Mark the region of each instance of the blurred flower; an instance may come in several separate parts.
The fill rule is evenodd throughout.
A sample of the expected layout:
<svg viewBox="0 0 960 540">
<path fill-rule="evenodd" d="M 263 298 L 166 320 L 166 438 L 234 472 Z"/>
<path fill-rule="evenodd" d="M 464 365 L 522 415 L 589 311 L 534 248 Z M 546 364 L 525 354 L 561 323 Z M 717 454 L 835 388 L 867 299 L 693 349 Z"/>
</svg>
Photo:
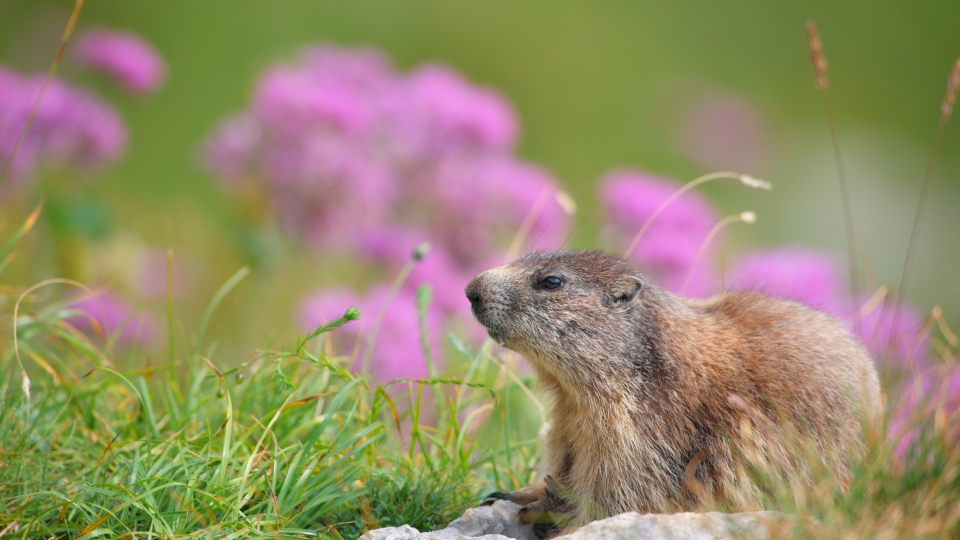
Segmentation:
<svg viewBox="0 0 960 540">
<path fill-rule="evenodd" d="M 505 157 L 491 157 L 483 160 L 448 161 L 439 167 L 433 181 L 433 189 L 420 196 L 435 201 L 430 206 L 435 209 L 430 215 L 429 230 L 434 231 L 455 259 L 464 267 L 470 267 L 509 246 L 518 234 L 523 235 L 519 249 L 558 249 L 569 231 L 570 216 L 558 201 L 559 186 L 555 179 L 540 167 Z M 528 221 L 528 230 L 521 230 Z"/>
<path fill-rule="evenodd" d="M 261 142 L 262 130 L 259 122 L 250 114 L 240 114 L 223 120 L 211 136 L 207 138 L 204 144 L 204 152 L 208 167 L 218 173 L 221 178 L 227 181 L 244 176 L 257 160 L 258 146 Z"/>
<path fill-rule="evenodd" d="M 311 331 L 321 325 L 343 315 L 349 306 L 359 306 L 362 324 L 352 323 L 334 331 L 336 340 L 342 346 L 352 346 L 360 335 L 360 348 L 353 366 L 354 371 L 360 371 L 363 366 L 364 358 L 368 356 L 371 375 L 382 384 L 400 378 L 422 378 L 427 376 L 428 372 L 421 346 L 419 321 L 415 293 L 401 289 L 391 300 L 388 286 L 379 286 L 361 299 L 340 288 L 311 294 L 304 299 L 299 310 L 300 325 L 306 331 Z M 440 359 L 438 327 L 439 320 L 434 310 L 427 316 L 427 325 L 434 362 Z M 375 331 L 372 350 L 367 350 L 371 333 Z"/>
<path fill-rule="evenodd" d="M 557 201 L 558 183 L 544 170 L 516 160 L 510 155 L 517 133 L 516 118 L 508 102 L 495 90 L 474 86 L 450 68 L 429 64 L 404 75 L 396 71 L 382 54 L 373 50 L 319 46 L 305 49 L 294 62 L 273 65 L 259 78 L 249 109 L 222 123 L 205 142 L 206 165 L 224 180 L 225 188 L 241 190 L 237 180 L 258 182 L 282 228 L 312 246 L 356 251 L 358 246 L 372 247 L 373 238 L 392 228 L 427 231 L 460 273 L 506 249 L 522 227 L 527 245 L 555 245 L 565 237 L 569 219 Z"/>
<path fill-rule="evenodd" d="M 680 150 L 688 158 L 709 169 L 761 170 L 770 165 L 772 151 L 771 147 L 772 133 L 760 110 L 749 101 L 739 96 L 718 94 L 700 96 L 690 101 L 679 126 L 677 141 Z"/>
<path fill-rule="evenodd" d="M 935 440 L 940 444 L 945 444 L 947 449 L 952 449 L 960 440 L 960 365 L 947 368 L 941 366 L 908 379 L 903 386 L 901 395 L 891 414 L 891 419 L 888 428 L 888 435 L 894 445 L 894 453 L 899 465 L 920 457 L 919 452 L 925 453 L 931 450 L 925 443 Z M 927 430 L 927 437 L 922 436 Z"/>
<path fill-rule="evenodd" d="M 417 155 L 429 157 L 438 153 L 467 150 L 505 150 L 512 147 L 516 138 L 517 124 L 514 112 L 508 102 L 495 90 L 473 86 L 456 72 L 444 66 L 434 64 L 420 67 L 405 80 L 403 88 L 388 102 L 395 107 L 393 119 L 395 128 L 405 148 Z"/>
<path fill-rule="evenodd" d="M 843 314 L 854 332 L 866 346 L 879 366 L 892 367 L 899 369 L 906 369 L 912 366 L 925 366 L 927 359 L 929 329 L 924 328 L 924 318 L 916 307 L 906 303 L 901 306 L 899 316 L 895 314 L 896 308 L 894 299 L 876 303 L 865 297 L 858 302 L 860 321 L 855 325 L 850 314 L 851 306 L 849 301 L 842 301 L 834 310 Z"/>
<path fill-rule="evenodd" d="M 75 56 L 81 65 L 104 72 L 114 78 L 120 86 L 131 92 L 142 93 L 151 93 L 161 86 L 166 76 L 166 65 L 156 50 L 138 36 L 130 32 L 96 29 L 85 32 L 75 43 Z"/>
<path fill-rule="evenodd" d="M 155 341 L 159 332 L 159 323 L 147 313 L 136 312 L 132 306 L 109 291 L 101 291 L 82 296 L 68 305 L 66 309 L 80 313 L 65 320 L 86 334 L 102 336 L 106 341 L 115 338 L 117 344 L 127 346 L 135 344 L 148 344 Z"/>
<path fill-rule="evenodd" d="M 630 255 L 659 285 L 672 292 L 679 292 L 702 244 L 718 220 L 718 216 L 708 201 L 695 192 L 687 192 L 666 206 L 651 224 Z M 681 185 L 643 173 L 627 170 L 610 172 L 601 182 L 600 201 L 607 219 L 603 234 L 612 238 L 621 249 L 625 249 L 650 217 Z M 709 262 L 719 240 L 715 239 L 706 249 L 687 287 L 686 294 L 694 297 L 707 295 L 715 291 L 717 280 Z"/>
<path fill-rule="evenodd" d="M 315 47 L 304 50 L 295 64 L 282 64 L 269 68 L 258 81 L 251 105 L 252 112 L 263 124 L 266 130 L 272 135 L 298 137 L 309 131 L 324 131 L 356 136 L 370 134 L 382 120 L 384 95 L 392 90 L 397 82 L 393 68 L 382 54 L 372 49 L 347 50 L 330 47 Z"/>
<path fill-rule="evenodd" d="M 750 252 L 732 265 L 728 275 L 729 289 L 748 290 L 758 290 L 771 295 L 793 300 L 821 310 L 827 310 L 835 305 L 840 291 L 840 286 L 833 257 L 825 253 L 800 247 L 788 247 Z"/>
<path fill-rule="evenodd" d="M 304 298 L 300 304 L 297 318 L 301 328 L 305 332 L 309 332 L 342 316 L 350 306 L 358 307 L 361 303 L 357 296 L 349 290 L 338 288 L 333 288 L 314 293 Z M 337 330 L 337 334 L 352 332 L 356 335 L 359 330 L 353 325 L 349 325 Z M 361 317 L 365 320 L 372 315 L 361 308 Z"/>
<path fill-rule="evenodd" d="M 110 106 L 93 96 L 53 78 L 40 104 L 33 121 L 11 165 L 10 175 L 12 179 L 24 179 L 32 175 L 39 167 L 57 167 L 74 166 L 91 169 L 101 167 L 118 159 L 124 152 L 127 140 L 126 128 L 118 115 Z M 5 163 L 13 151 L 44 83 L 45 76 L 25 77 L 0 66 L 0 162 Z"/>
<path fill-rule="evenodd" d="M 403 284 L 403 289 L 413 294 L 421 284 L 428 284 L 433 290 L 433 305 L 444 315 L 460 315 L 466 318 L 470 317 L 469 303 L 464 296 L 463 290 L 466 284 L 480 269 L 473 271 L 463 271 L 441 245 L 431 242 L 431 248 L 421 260 L 416 261 Z M 363 239 L 359 247 L 359 254 L 373 261 L 390 265 L 392 275 L 396 275 L 404 265 L 411 261 L 415 249 L 423 243 L 432 240 L 431 235 L 422 231 L 392 227 L 371 230 Z"/>
<path fill-rule="evenodd" d="M 382 286 L 370 291 L 365 300 L 368 313 L 382 315 L 382 319 L 374 337 L 373 350 L 369 354 L 371 359 L 370 366 L 372 375 L 381 382 L 387 382 L 399 378 L 424 378 L 428 376 L 427 366 L 421 346 L 419 322 L 415 294 L 408 291 L 400 291 L 390 300 L 388 287 Z M 427 327 L 434 361 L 439 360 L 440 354 L 437 316 L 434 311 L 427 315 Z"/>
<path fill-rule="evenodd" d="M 264 161 L 273 179 L 274 210 L 285 229 L 313 246 L 329 246 L 348 248 L 353 245 L 353 236 L 383 221 L 395 198 L 396 188 L 390 176 L 391 172 L 380 163 L 348 140 L 321 136 L 307 137 L 265 149 Z"/>
</svg>

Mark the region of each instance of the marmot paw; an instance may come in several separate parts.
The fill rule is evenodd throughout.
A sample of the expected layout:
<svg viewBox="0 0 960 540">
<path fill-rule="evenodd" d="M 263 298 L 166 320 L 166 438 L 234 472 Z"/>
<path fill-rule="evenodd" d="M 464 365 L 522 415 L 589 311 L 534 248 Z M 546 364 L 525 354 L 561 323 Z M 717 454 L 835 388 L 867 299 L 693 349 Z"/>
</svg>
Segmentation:
<svg viewBox="0 0 960 540">
<path fill-rule="evenodd" d="M 479 506 L 489 506 L 493 505 L 496 501 L 501 500 L 509 500 L 509 494 L 502 492 L 492 492 L 485 496 Z"/>
</svg>

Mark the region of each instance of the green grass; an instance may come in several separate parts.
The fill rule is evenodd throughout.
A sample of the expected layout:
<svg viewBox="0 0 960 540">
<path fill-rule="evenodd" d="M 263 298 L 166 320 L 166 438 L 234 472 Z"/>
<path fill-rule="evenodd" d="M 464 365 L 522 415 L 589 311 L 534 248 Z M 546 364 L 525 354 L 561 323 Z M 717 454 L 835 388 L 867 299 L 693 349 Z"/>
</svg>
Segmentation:
<svg viewBox="0 0 960 540">
<path fill-rule="evenodd" d="M 366 529 L 407 523 L 424 530 L 442 527 L 478 501 L 479 492 L 502 485 L 513 489 L 529 481 L 536 440 L 514 449 L 503 441 L 517 442 L 500 420 L 514 417 L 504 396 L 519 392 L 520 379 L 499 376 L 506 367 L 487 353 L 463 351 L 449 377 L 397 382 L 385 388 L 347 371 L 354 359 L 324 355 L 326 333 L 360 316 L 353 308 L 342 318 L 284 347 L 255 351 L 249 360 L 228 368 L 212 349 L 201 355 L 203 329 L 219 302 L 243 276 L 240 272 L 214 296 L 193 342 L 178 348 L 192 352 L 157 365 L 150 355 L 136 351 L 113 352 L 109 335 L 90 339 L 63 320 L 73 314 L 59 302 L 34 302 L 39 291 L 28 294 L 18 310 L 19 359 L 29 376 L 30 397 L 23 391 L 18 360 L 12 344 L 3 350 L 0 396 L 0 538 L 30 538 L 315 537 L 354 538 Z M 11 308 L 17 298 L 7 295 L 4 303 Z"/>
</svg>

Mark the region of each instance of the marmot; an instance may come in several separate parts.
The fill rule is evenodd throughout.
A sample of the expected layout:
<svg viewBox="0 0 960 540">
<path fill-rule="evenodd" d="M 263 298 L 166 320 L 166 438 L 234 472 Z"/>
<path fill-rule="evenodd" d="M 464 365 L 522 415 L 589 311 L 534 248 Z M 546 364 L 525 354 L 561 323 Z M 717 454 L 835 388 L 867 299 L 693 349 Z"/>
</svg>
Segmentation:
<svg viewBox="0 0 960 540">
<path fill-rule="evenodd" d="M 863 422 L 874 422 L 881 408 L 878 375 L 866 350 L 837 320 L 804 305 L 754 292 L 732 292 L 701 300 L 674 296 L 649 281 L 636 267 L 619 257 L 596 251 L 536 252 L 478 275 L 464 289 L 475 317 L 498 343 L 525 356 L 534 366 L 536 382 L 552 404 L 539 483 L 510 494 L 492 493 L 485 503 L 500 497 L 524 505 L 520 520 L 540 522 L 535 531 L 542 537 L 554 536 L 563 528 L 564 520 L 550 521 L 559 514 L 576 524 L 627 511 L 666 512 L 695 509 L 709 499 L 740 508 L 755 507 L 760 488 L 750 481 L 749 469 L 759 460 L 785 467 L 788 478 L 812 478 L 796 439 L 806 444 L 806 455 L 815 451 L 844 488 L 850 480 L 850 461 L 864 453 Z"/>
</svg>

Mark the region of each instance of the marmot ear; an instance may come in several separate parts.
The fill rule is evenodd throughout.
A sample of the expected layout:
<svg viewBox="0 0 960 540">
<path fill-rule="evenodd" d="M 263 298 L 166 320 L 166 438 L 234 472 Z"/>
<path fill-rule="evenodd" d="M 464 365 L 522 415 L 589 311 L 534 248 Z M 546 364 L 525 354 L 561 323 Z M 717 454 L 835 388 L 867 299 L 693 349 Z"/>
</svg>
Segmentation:
<svg viewBox="0 0 960 540">
<path fill-rule="evenodd" d="M 642 288 L 642 283 L 640 279 L 634 276 L 629 275 L 617 279 L 607 287 L 606 293 L 604 299 L 604 304 L 608 307 L 616 307 L 627 303 L 633 300 Z"/>
</svg>

